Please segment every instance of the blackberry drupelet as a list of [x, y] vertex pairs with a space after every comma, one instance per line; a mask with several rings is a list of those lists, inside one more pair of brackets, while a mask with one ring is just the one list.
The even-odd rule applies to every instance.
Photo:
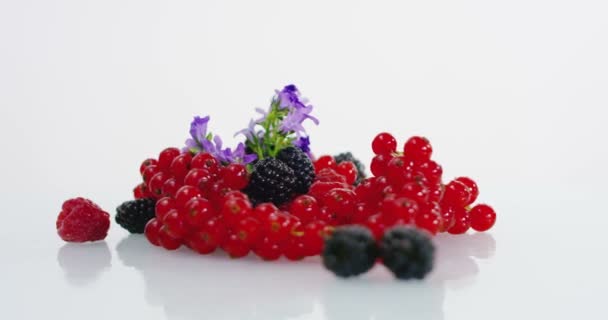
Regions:
[[315, 174], [314, 167], [310, 159], [301, 149], [294, 147], [288, 147], [283, 149], [278, 153], [277, 158], [282, 161], [293, 170], [296, 177], [296, 184], [294, 191], [298, 194], [306, 194], [308, 191], [315, 178]]
[[290, 200], [294, 193], [297, 182], [296, 176], [293, 170], [285, 163], [275, 158], [266, 158], [257, 162], [253, 168], [248, 186], [243, 190], [250, 198], [254, 204], [265, 202], [271, 202], [277, 205], [280, 205]]
[[365, 169], [365, 167], [363, 163], [359, 160], [353, 156], [351, 152], [344, 152], [346, 153], [341, 153], [333, 157], [338, 164], [345, 161], [349, 161], [353, 163], [357, 169], [358, 175], [357, 173], [357, 178], [354, 184], [354, 185], [358, 185], [360, 182], [366, 178]]
[[386, 232], [380, 244], [380, 248], [382, 260], [386, 267], [390, 269], [398, 279], [423, 279], [433, 268], [435, 248], [429, 236], [424, 232], [412, 227], [395, 227]]
[[366, 272], [372, 268], [379, 254], [379, 250], [372, 234], [367, 228], [355, 225], [337, 228], [330, 237], [326, 239], [324, 249], [322, 255], [324, 266], [338, 276], [345, 277], [357, 276]]
[[123, 202], [116, 210], [115, 221], [122, 227], [132, 233], [138, 233], [140, 234], [144, 232], [144, 228], [148, 221], [155, 217], [155, 205], [156, 201], [153, 199], [146, 198]]

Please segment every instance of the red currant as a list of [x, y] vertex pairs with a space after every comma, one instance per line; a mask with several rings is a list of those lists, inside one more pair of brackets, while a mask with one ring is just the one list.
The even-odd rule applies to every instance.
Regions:
[[182, 185], [178, 183], [176, 179], [174, 178], [168, 178], [164, 183], [161, 189], [162, 195], [164, 197], [174, 197], [177, 191]]
[[190, 164], [192, 157], [190, 153], [184, 153], [174, 158], [170, 165], [169, 172], [174, 175], [178, 181], [183, 181], [183, 180], [190, 169]]
[[209, 153], [199, 153], [193, 157], [190, 166], [191, 168], [195, 168], [204, 169], [208, 171], [212, 174], [218, 174], [220, 169], [220, 164], [218, 160]]
[[284, 244], [283, 249], [283, 255], [289, 260], [293, 261], [297, 261], [303, 259], [306, 255], [306, 250], [302, 241], [299, 236], [296, 238], [292, 238]]
[[208, 241], [209, 237], [207, 232], [203, 230], [199, 230], [199, 231], [192, 233], [187, 239], [188, 246], [195, 251], [201, 254], [207, 254], [211, 253], [215, 251], [217, 247], [216, 245], [212, 244]]
[[231, 198], [224, 202], [221, 212], [223, 218], [227, 225], [231, 226], [235, 226], [240, 220], [246, 217], [251, 215], [252, 209], [250, 202], [248, 200], [240, 198]]
[[372, 144], [372, 149], [375, 154], [380, 155], [389, 155], [396, 151], [397, 143], [396, 139], [389, 133], [384, 132], [379, 134], [373, 139]]
[[258, 205], [257, 205], [254, 210], [254, 217], [260, 221], [266, 221], [269, 217], [272, 214], [277, 213], [279, 209], [272, 203], [262, 203]]
[[439, 231], [441, 232], [445, 232], [452, 227], [455, 223], [455, 214], [457, 210], [453, 207], [448, 205], [449, 206], [443, 206], [441, 209], [441, 214], [443, 221], [443, 223]]
[[191, 199], [195, 197], [202, 197], [201, 193], [198, 189], [198, 188], [191, 186], [182, 186], [182, 187], [178, 189], [175, 195], [175, 203], [178, 208], [183, 208], [187, 202]]
[[164, 217], [163, 222], [166, 227], [166, 232], [171, 236], [177, 239], [181, 239], [188, 234], [188, 230], [187, 226], [185, 222], [184, 216], [179, 213], [178, 210], [173, 209], [168, 212]]
[[448, 233], [453, 234], [465, 234], [470, 227], [470, 218], [468, 212], [464, 208], [460, 207], [454, 207], [455, 211], [454, 216], [454, 225], [448, 229]]
[[429, 212], [424, 212], [417, 215], [415, 221], [416, 225], [420, 228], [428, 231], [434, 235], [438, 232], [442, 225], [441, 221], [441, 217], [433, 213]]
[[479, 204], [472, 208], [469, 212], [470, 220], [470, 224], [473, 229], [480, 232], [486, 231], [490, 229], [495, 223], [496, 219], [496, 214], [492, 207], [484, 204]]
[[133, 193], [134, 199], [139, 199], [146, 198], [147, 192], [147, 185], [146, 187], [145, 183], [140, 183], [133, 189]]
[[328, 155], [324, 155], [317, 159], [314, 163], [315, 172], [317, 173], [326, 168], [333, 169], [337, 168], [337, 163], [333, 157]]
[[160, 170], [157, 165], [148, 165], [144, 170], [142, 174], [142, 177], [145, 184], [149, 184], [148, 183], [153, 176], [160, 172]]
[[425, 137], [414, 136], [409, 139], [404, 145], [404, 152], [405, 156], [417, 162], [421, 162], [430, 161], [433, 149], [429, 141]]
[[413, 200], [419, 203], [423, 203], [429, 201], [429, 189], [423, 185], [415, 182], [411, 182], [404, 185], [399, 192], [399, 195]]
[[388, 161], [392, 158], [388, 155], [376, 155], [372, 160], [371, 162], [370, 169], [373, 175], [378, 176], [384, 176], [386, 173]]
[[273, 261], [279, 259], [282, 253], [282, 249], [279, 244], [272, 241], [268, 238], [264, 238], [259, 242], [254, 249], [254, 253], [264, 260], [269, 261]]
[[211, 175], [208, 170], [197, 168], [192, 168], [185, 176], [184, 181], [184, 185], [187, 185], [200, 188], [201, 182], [205, 183], [211, 179]]
[[171, 164], [174, 159], [181, 154], [180, 150], [176, 148], [166, 148], [159, 154], [158, 161], [158, 166], [161, 171], [168, 172]]
[[259, 221], [254, 218], [250, 217], [245, 217], [247, 218], [242, 219], [238, 222], [234, 228], [234, 231], [239, 238], [241, 240], [245, 243], [250, 247], [252, 247], [259, 241], [262, 234], [260, 229], [260, 225]]
[[160, 227], [159, 232], [159, 244], [164, 248], [168, 250], [174, 250], [178, 249], [181, 245], [181, 240], [176, 238], [172, 236], [168, 233], [168, 230], [166, 225], [164, 225]]
[[159, 172], [156, 174], [149, 180], [148, 185], [148, 189], [151, 194], [156, 198], [158, 198], [162, 196], [162, 188], [164, 184], [169, 177], [167, 173], [163, 172]]
[[321, 221], [316, 221], [307, 224], [302, 228], [303, 234], [301, 238], [302, 243], [304, 247], [304, 252], [306, 256], [312, 256], [321, 254], [323, 247], [325, 238], [329, 232], [327, 224]]
[[462, 183], [469, 188], [470, 192], [470, 197], [466, 204], [467, 205], [469, 205], [475, 202], [479, 195], [479, 190], [477, 185], [475, 181], [470, 178], [466, 177], [460, 177], [454, 180], [458, 181]]
[[326, 223], [331, 226], [335, 226], [339, 225], [341, 221], [339, 217], [335, 212], [331, 211], [326, 207], [322, 207], [321, 206], [320, 211], [318, 218], [319, 221], [322, 221]]
[[281, 243], [288, 239], [292, 229], [293, 221], [289, 216], [281, 212], [276, 213], [272, 214], [266, 220], [261, 221], [262, 225], [262, 229], [265, 235], [271, 240], [276, 243]]
[[222, 246], [222, 249], [229, 254], [231, 258], [240, 258], [245, 256], [249, 253], [250, 249], [248, 245], [244, 241], [240, 239], [238, 235], [234, 233], [228, 234], [228, 236]]
[[410, 199], [403, 197], [398, 198], [388, 197], [383, 200], [381, 206], [381, 211], [384, 219], [388, 222], [393, 223], [398, 220], [402, 220], [406, 223], [410, 221], [414, 217], [418, 214], [419, 208], [416, 202]]
[[373, 234], [376, 240], [379, 241], [381, 240], [387, 227], [387, 226], [384, 219], [383, 219], [381, 214], [378, 214], [370, 216], [364, 224]]
[[160, 221], [163, 221], [168, 212], [174, 209], [175, 209], [175, 207], [174, 200], [168, 197], [165, 197], [158, 200], [155, 205], [155, 214], [156, 218]]
[[446, 185], [445, 190], [443, 196], [442, 202], [455, 206], [464, 207], [469, 201], [471, 193], [469, 188], [466, 185], [459, 181], [453, 180]]
[[375, 207], [368, 203], [364, 202], [360, 202], [355, 205], [355, 207], [352, 218], [352, 222], [355, 223], [360, 224], [365, 222], [371, 215], [376, 213]]
[[146, 224], [144, 231], [144, 233], [146, 237], [150, 243], [156, 246], [160, 246], [159, 237], [159, 233], [161, 225], [161, 224], [157, 219], [153, 218]]
[[221, 176], [224, 181], [226, 186], [232, 189], [236, 190], [240, 190], [246, 187], [249, 180], [247, 171], [245, 166], [241, 164], [232, 163], [225, 167], [221, 171]]
[[354, 184], [357, 178], [357, 176], [358, 172], [356, 167], [352, 162], [348, 161], [344, 161], [339, 164], [338, 165], [336, 170], [338, 174], [343, 175], [346, 179], [346, 183], [350, 185]]
[[203, 226], [206, 222], [208, 220], [215, 215], [214, 211], [211, 205], [207, 199], [195, 197], [189, 200], [186, 204], [183, 211], [183, 215], [187, 223], [191, 226], [195, 228], [199, 228]]
[[157, 165], [158, 161], [156, 159], [150, 158], [145, 160], [144, 160], [140, 166], [140, 174], [143, 174], [144, 171], [148, 166], [153, 165]]
[[290, 213], [295, 216], [299, 218], [302, 223], [306, 224], [316, 219], [319, 214], [320, 210], [317, 200], [313, 197], [308, 195], [302, 195], [294, 199], [290, 206]]
[[432, 160], [427, 161], [421, 164], [419, 170], [424, 176], [429, 183], [434, 184], [440, 183], [441, 181], [442, 176], [443, 172], [443, 168], [436, 162]]

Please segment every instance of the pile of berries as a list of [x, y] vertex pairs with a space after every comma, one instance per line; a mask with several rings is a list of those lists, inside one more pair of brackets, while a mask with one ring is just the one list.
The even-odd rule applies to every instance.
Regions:
[[[143, 181], [133, 189], [134, 200], [126, 201], [118, 207], [115, 221], [131, 233], [144, 233], [151, 244], [174, 251], [183, 245], [201, 254], [209, 254], [220, 248], [234, 258], [244, 257], [252, 252], [264, 260], [276, 260], [283, 256], [290, 260], [299, 260], [309, 256], [322, 255], [325, 266], [339, 276], [348, 277], [365, 273], [379, 260], [401, 279], [422, 278], [432, 269], [434, 248], [429, 237], [440, 232], [463, 234], [471, 228], [480, 232], [490, 229], [495, 224], [496, 214], [489, 205], [474, 204], [480, 191], [472, 179], [463, 176], [444, 184], [442, 166], [432, 159], [432, 146], [426, 138], [415, 136], [408, 139], [401, 150], [397, 150], [397, 141], [390, 133], [380, 133], [374, 138], [371, 146], [375, 155], [370, 165], [372, 176], [366, 178], [364, 165], [349, 152], [334, 156], [326, 155], [315, 158], [309, 150], [310, 140], [302, 125], [305, 120], [319, 123], [295, 86], [290, 85], [275, 93], [268, 111], [258, 110], [264, 117], [250, 122], [249, 127], [238, 132], [247, 138], [234, 149], [224, 148], [221, 138], [207, 131], [210, 117], [195, 117], [191, 124], [190, 135], [183, 149], [167, 148], [155, 158], [145, 159], [139, 169]], [[57, 222], [58, 233], [66, 241], [94, 241], [105, 237], [110, 222], [100, 209], [89, 201], [76, 199], [66, 202]]]

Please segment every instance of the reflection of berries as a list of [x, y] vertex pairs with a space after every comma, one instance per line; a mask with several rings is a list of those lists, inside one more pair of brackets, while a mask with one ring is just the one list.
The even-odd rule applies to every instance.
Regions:
[[308, 156], [298, 148], [292, 147], [283, 148], [278, 154], [276, 158], [282, 161], [293, 170], [296, 178], [296, 184], [294, 191], [299, 194], [304, 194], [308, 192], [310, 186], [315, 178], [315, 171], [312, 162]]
[[396, 227], [386, 232], [381, 242], [380, 246], [382, 261], [394, 274], [398, 279], [422, 279], [432, 270], [433, 266], [435, 249], [429, 237], [424, 233], [414, 228], [406, 227]]
[[131, 233], [143, 233], [145, 226], [148, 222], [150, 220], [155, 217], [155, 200], [151, 199], [137, 199], [139, 200], [127, 201], [120, 205], [116, 210], [115, 221], [122, 227]]
[[331, 236], [325, 242], [325, 246], [323, 252], [323, 263], [325, 267], [340, 277], [349, 277], [358, 275], [364, 273], [372, 268], [378, 256], [378, 248], [374, 238], [369, 230], [360, 226], [348, 226], [336, 229]]
[[335, 161], [339, 164], [343, 162], [348, 161], [352, 162], [355, 166], [357, 170], [357, 178], [354, 184], [357, 185], [364, 179], [366, 178], [365, 169], [365, 167], [363, 163], [359, 160], [353, 156], [351, 152], [344, 152], [346, 153], [341, 153], [335, 156], [334, 157]]
[[76, 198], [65, 201], [62, 207], [62, 210], [57, 219], [56, 225], [59, 236], [65, 241], [72, 242], [81, 242], [102, 240], [106, 237], [110, 224], [109, 214], [105, 212], [98, 206], [88, 199], [80, 198]]
[[297, 184], [294, 172], [286, 163], [274, 158], [266, 158], [261, 160], [254, 166], [248, 186], [244, 190], [253, 201], [258, 203], [265, 202], [272, 202], [278, 205], [285, 203], [290, 199], [295, 190]]

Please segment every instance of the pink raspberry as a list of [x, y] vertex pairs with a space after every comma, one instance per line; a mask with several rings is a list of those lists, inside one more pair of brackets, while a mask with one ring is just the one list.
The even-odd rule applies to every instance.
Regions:
[[110, 215], [90, 200], [82, 198], [75, 198], [63, 202], [62, 210], [59, 215], [56, 222], [56, 227], [59, 235], [64, 241], [71, 242], [81, 242], [102, 240], [106, 237], [110, 224]]

